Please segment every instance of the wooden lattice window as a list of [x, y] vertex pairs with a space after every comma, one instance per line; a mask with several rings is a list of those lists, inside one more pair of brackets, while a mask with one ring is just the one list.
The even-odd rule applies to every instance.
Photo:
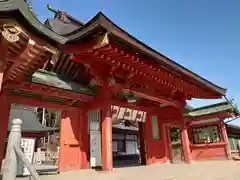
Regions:
[[228, 137], [229, 144], [231, 151], [239, 151], [239, 138], [237, 137]]
[[159, 140], [160, 138], [159, 129], [158, 120], [157, 116], [153, 116], [151, 117], [152, 125], [152, 136], [154, 140]]
[[193, 128], [193, 144], [201, 144], [216, 143], [221, 141], [219, 130], [218, 126], [217, 125], [214, 125], [210, 126], [202, 126]]

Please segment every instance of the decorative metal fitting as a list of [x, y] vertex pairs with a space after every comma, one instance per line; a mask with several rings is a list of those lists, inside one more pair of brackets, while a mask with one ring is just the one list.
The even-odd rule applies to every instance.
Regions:
[[5, 24], [3, 26], [2, 36], [8, 41], [12, 43], [13, 43], [19, 40], [19, 35], [21, 32], [15, 25]]

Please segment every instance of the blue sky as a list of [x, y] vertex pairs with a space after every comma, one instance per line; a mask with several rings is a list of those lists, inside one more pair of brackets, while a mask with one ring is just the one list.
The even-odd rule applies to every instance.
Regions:
[[[32, 0], [34, 10], [38, 16], [42, 21], [54, 15], [47, 10], [46, 4], [50, 3], [53, 7], [67, 12], [74, 17], [84, 22], [88, 21], [100, 11], [101, 11], [117, 24], [131, 34], [153, 48], [184, 66], [216, 84], [228, 89], [227, 96], [230, 99], [235, 99], [235, 102], [240, 105], [240, 82], [237, 81], [240, 74], [240, 0], [203, 0], [199, 1], [187, 0], [117, 0], [89, 0], [85, 1], [75, 0]], [[220, 101], [218, 100], [194, 100], [189, 103], [194, 106], [200, 106]], [[240, 120], [234, 122], [240, 125]]]

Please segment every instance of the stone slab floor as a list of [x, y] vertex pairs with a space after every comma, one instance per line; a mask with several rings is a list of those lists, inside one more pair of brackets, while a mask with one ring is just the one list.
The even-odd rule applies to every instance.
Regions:
[[[62, 173], [58, 175], [50, 175], [46, 176], [46, 175], [41, 176], [41, 180], [81, 180], [79, 179], [88, 180], [135, 180], [133, 179], [142, 180], [240, 180], [240, 162], [230, 161], [212, 161], [196, 162], [192, 164], [170, 164], [160, 165], [144, 166], [140, 166], [125, 168], [116, 168], [113, 172], [109, 173], [103, 172], [99, 172], [92, 170], [88, 170], [73, 172]], [[29, 178], [17, 178], [17, 180], [29, 180]]]

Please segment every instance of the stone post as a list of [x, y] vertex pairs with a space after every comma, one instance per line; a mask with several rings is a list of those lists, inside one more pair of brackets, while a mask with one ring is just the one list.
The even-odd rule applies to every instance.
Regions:
[[19, 147], [20, 149], [21, 137], [21, 130], [22, 120], [18, 119], [15, 119], [12, 121], [12, 125], [8, 140], [6, 157], [4, 165], [3, 174], [3, 176], [2, 180], [15, 180], [16, 178], [17, 173], [18, 159], [14, 149], [14, 145]]

